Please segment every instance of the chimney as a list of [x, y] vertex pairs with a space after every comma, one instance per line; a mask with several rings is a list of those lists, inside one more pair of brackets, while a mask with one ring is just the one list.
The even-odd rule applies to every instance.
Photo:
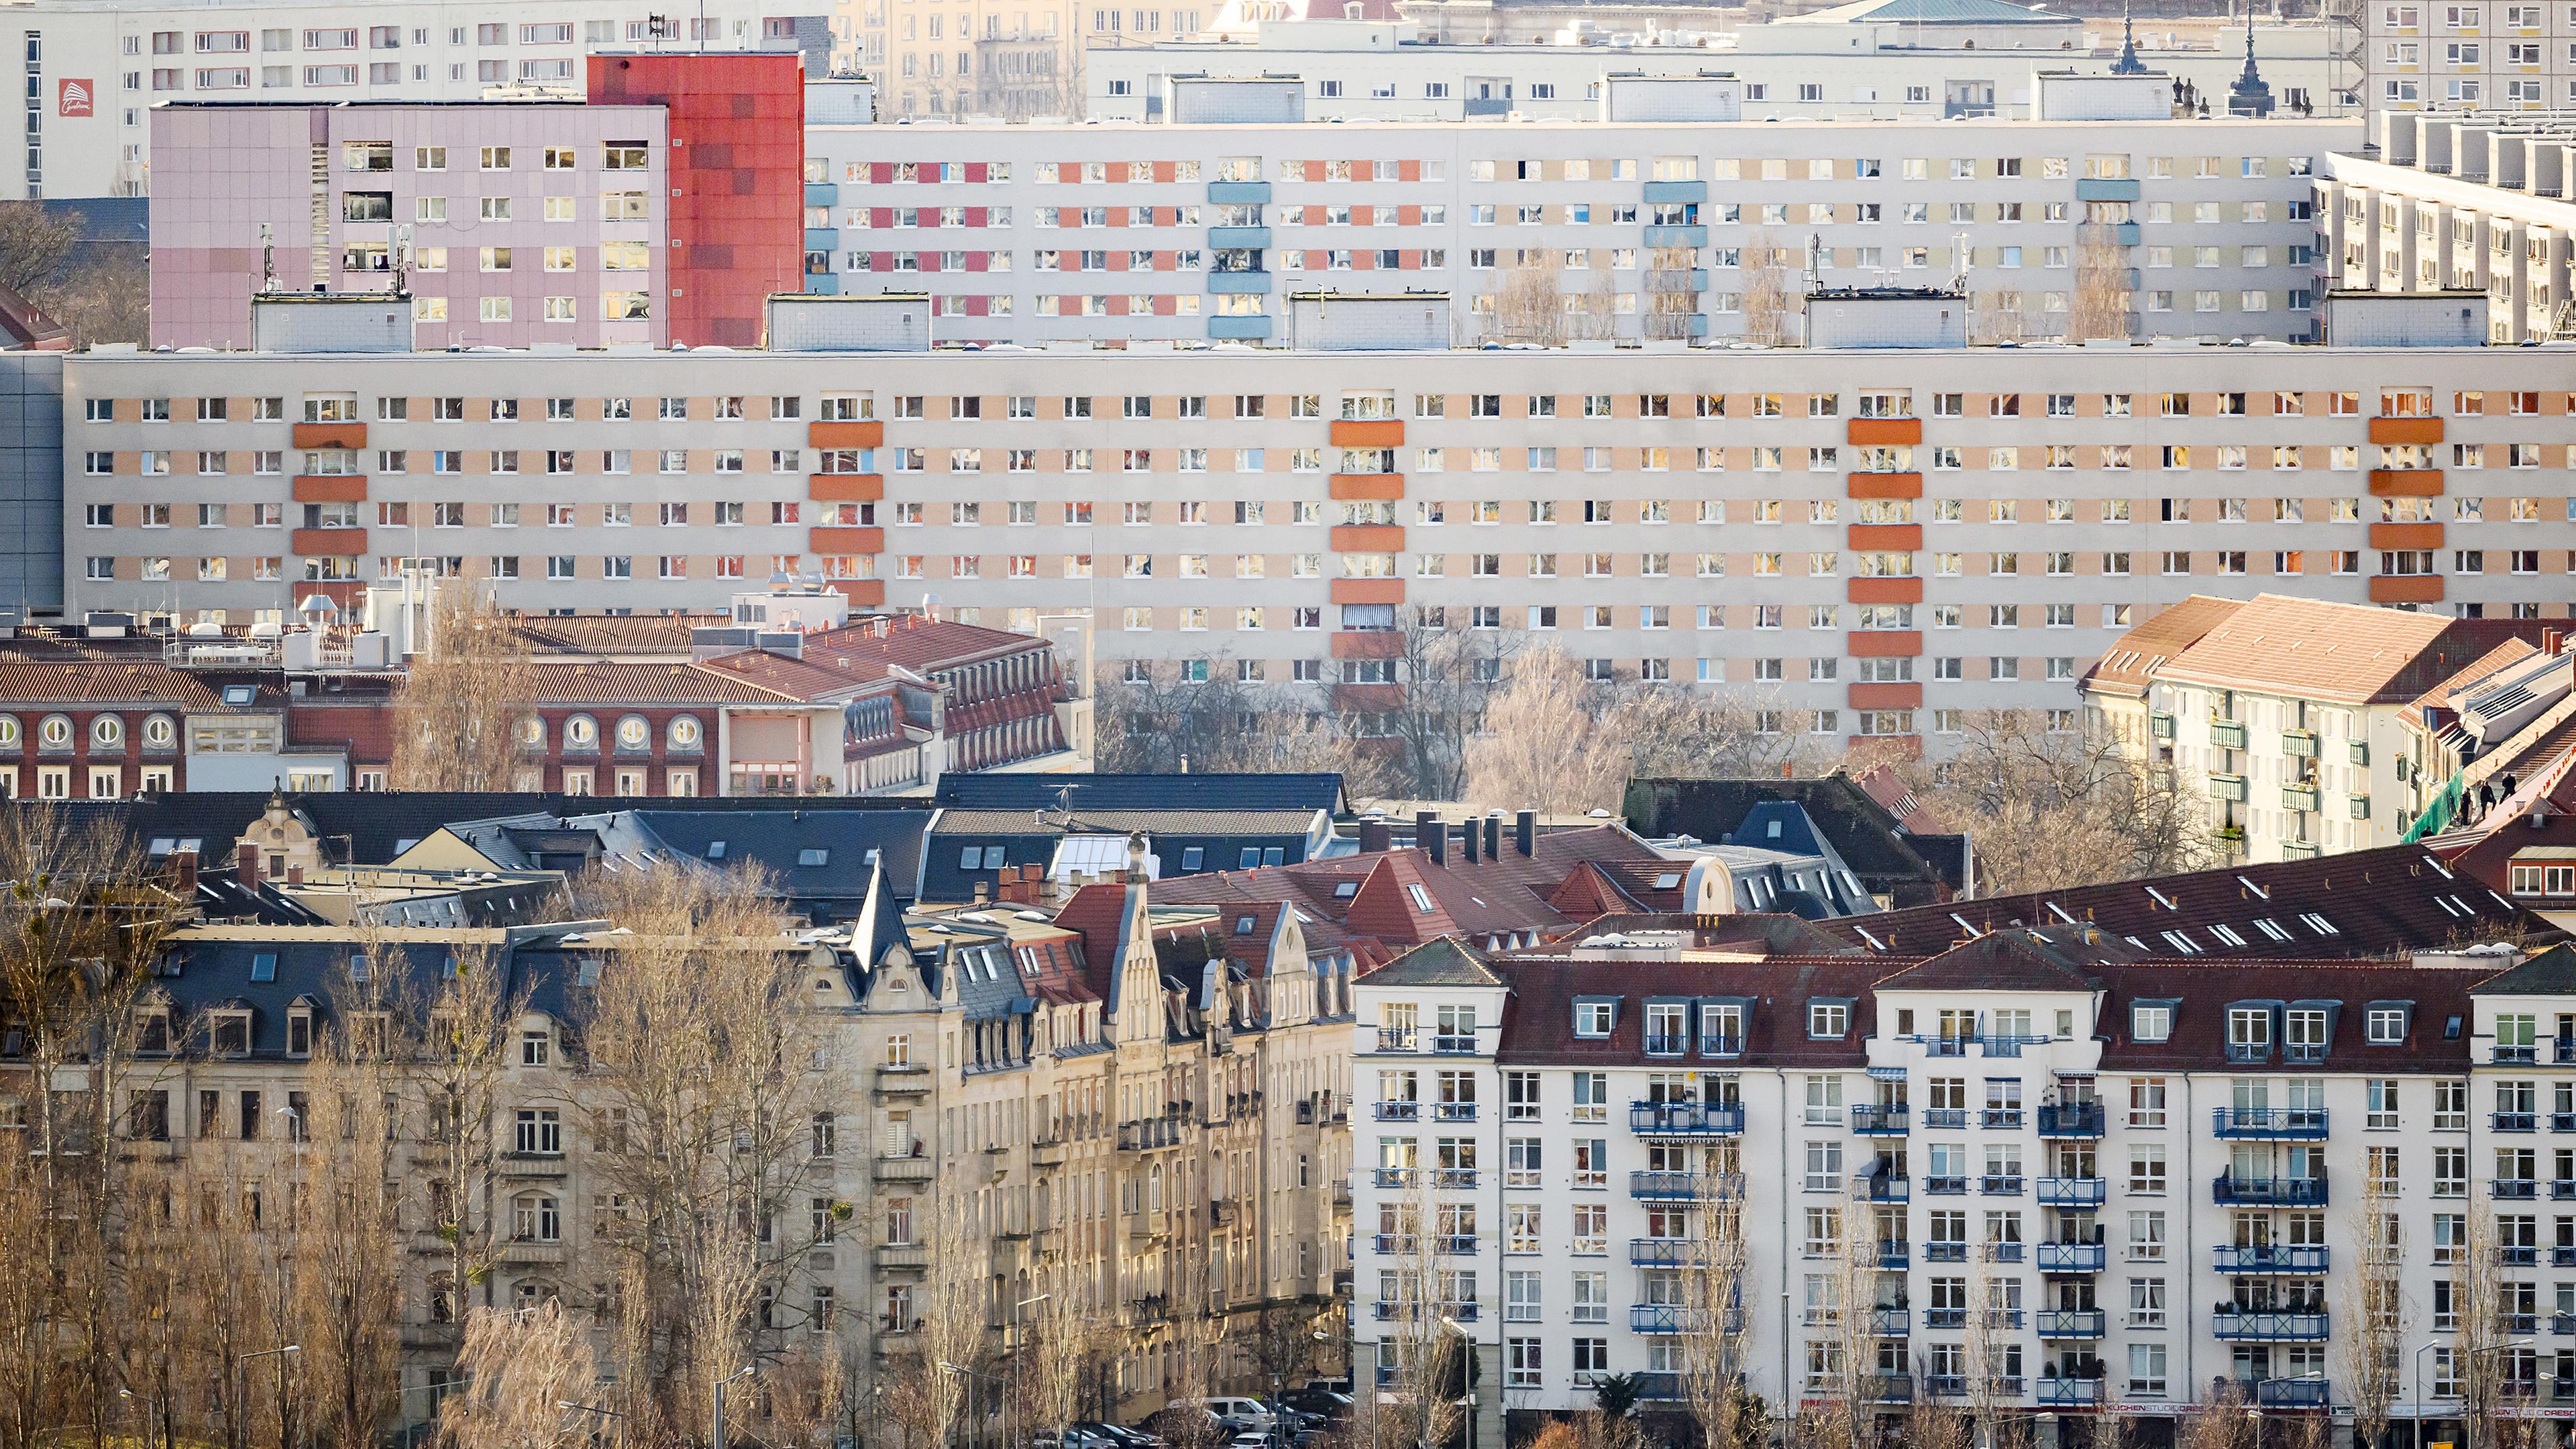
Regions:
[[1418, 811], [1416, 817], [1415, 845], [1427, 850], [1433, 863], [1445, 866], [1447, 833], [1445, 824], [1436, 811]]
[[1476, 864], [1479, 858], [1479, 833], [1477, 821], [1471, 816], [1461, 829], [1461, 839], [1464, 863], [1471, 865]]
[[2564, 651], [2568, 639], [2564, 632], [2556, 629], [2543, 630], [2540, 645], [2541, 652], [2545, 655], [2554, 657]]
[[304, 883], [305, 875], [304, 867], [300, 863], [288, 866], [287, 879], [290, 885], [300, 885]]
[[1501, 855], [1500, 836], [1500, 817], [1498, 812], [1492, 812], [1486, 816], [1483, 823], [1485, 856], [1490, 860], [1499, 861]]
[[174, 858], [179, 894], [188, 899], [194, 899], [198, 886], [199, 864], [198, 852], [193, 849], [184, 849], [177, 852]]
[[973, 903], [980, 906], [988, 902], [991, 895], [991, 884], [979, 879], [974, 883], [973, 896]]
[[254, 843], [244, 842], [236, 846], [236, 870], [239, 879], [244, 886], [256, 886], [260, 878], [260, 860], [258, 847]]
[[1359, 835], [1359, 852], [1363, 854], [1385, 853], [1391, 846], [1391, 831], [1383, 820], [1365, 820], [1361, 823]]
[[1518, 853], [1525, 857], [1533, 856], [1537, 822], [1537, 812], [1530, 810], [1520, 810], [1515, 815], [1515, 846]]

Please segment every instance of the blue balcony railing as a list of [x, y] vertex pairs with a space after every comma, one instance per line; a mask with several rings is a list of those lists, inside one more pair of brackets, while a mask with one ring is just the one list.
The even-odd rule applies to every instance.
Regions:
[[2328, 1198], [2328, 1181], [2321, 1168], [2316, 1176], [2309, 1178], [2287, 1178], [2241, 1179], [2223, 1174], [2213, 1182], [2213, 1200], [2221, 1204], [2316, 1207], [2326, 1205]]
[[[1708, 1318], [1705, 1312], [1679, 1304], [1650, 1303], [1631, 1305], [1629, 1324], [1632, 1332], [1644, 1334], [1674, 1334], [1698, 1331]], [[1728, 1332], [1740, 1332], [1744, 1324], [1744, 1311], [1739, 1307], [1727, 1311], [1726, 1327]]]
[[2530, 1112], [2514, 1112], [2498, 1111], [2491, 1114], [2491, 1126], [2493, 1131], [2511, 1133], [2528, 1133], [2536, 1131], [2538, 1126], [2537, 1114]]
[[2037, 1402], [2044, 1407], [2094, 1407], [2102, 1402], [2103, 1380], [2087, 1378], [2043, 1378], [2037, 1384]]
[[2509, 1044], [2498, 1042], [2492, 1048], [2492, 1061], [2497, 1064], [2533, 1064], [2537, 1062], [2539, 1049], [2536, 1044]]
[[1904, 1176], [1887, 1173], [1866, 1173], [1853, 1177], [1850, 1187], [1851, 1196], [1856, 1199], [1882, 1203], [1902, 1203], [1910, 1200], [1910, 1179]]
[[2099, 1101], [2080, 1102], [2043, 1105], [2037, 1109], [2037, 1131], [2042, 1138], [2102, 1138], [2105, 1134], [2105, 1110]]
[[1409, 1027], [1380, 1027], [1377, 1033], [1377, 1050], [1384, 1052], [1411, 1052], [1417, 1050], [1417, 1029]]
[[1445, 1255], [1472, 1256], [1477, 1252], [1477, 1236], [1470, 1234], [1441, 1234], [1434, 1237], [1433, 1244], [1435, 1252]]
[[2259, 1406], [2267, 1408], [2325, 1408], [2331, 1403], [2330, 1382], [2321, 1377], [2284, 1378], [2261, 1380], [2255, 1386], [2255, 1400]]
[[1688, 1033], [1648, 1033], [1645, 1038], [1645, 1050], [1649, 1055], [1672, 1056], [1682, 1056], [1689, 1052], [1692, 1039]]
[[2039, 1337], [2045, 1340], [2090, 1340], [2103, 1338], [2107, 1332], [2107, 1313], [2103, 1310], [2042, 1309], [2037, 1313], [2034, 1327]]
[[2515, 1267], [2526, 1267], [2537, 1266], [2539, 1259], [2539, 1249], [2534, 1245], [2501, 1245], [2496, 1248], [2496, 1261], [2500, 1266]]
[[2003, 1174], [1989, 1173], [1981, 1176], [1979, 1180], [1980, 1192], [1985, 1195], [2019, 1196], [2024, 1191], [2024, 1178], [2017, 1174]]
[[2025, 1124], [2024, 1109], [2017, 1107], [1987, 1107], [1982, 1112], [1981, 1125], [1988, 1130], [2020, 1130]]
[[1443, 1055], [1473, 1055], [1477, 1049], [1477, 1038], [1472, 1034], [1442, 1034], [1433, 1036], [1431, 1049], [1433, 1053]]
[[1966, 1327], [1967, 1310], [1963, 1308], [1929, 1308], [1924, 1311], [1924, 1324], [1927, 1329], [1936, 1330], [1958, 1329]]
[[1630, 1262], [1636, 1266], [1688, 1266], [1700, 1261], [1702, 1244], [1693, 1239], [1637, 1238], [1630, 1242]]
[[1863, 1388], [1875, 1402], [1901, 1404], [1911, 1402], [1913, 1395], [1913, 1380], [1909, 1374], [1876, 1374], [1869, 1376]]
[[1700, 1036], [1698, 1049], [1701, 1056], [1716, 1057], [1731, 1057], [1741, 1055], [1743, 1049], [1741, 1036], [1735, 1035], [1704, 1033]]
[[1642, 1170], [1631, 1172], [1631, 1197], [1639, 1200], [1660, 1201], [1695, 1201], [1704, 1195], [1723, 1198], [1741, 1197], [1745, 1177], [1742, 1173], [1702, 1174], [1674, 1171]]
[[1984, 1034], [1976, 1038], [1983, 1054], [1990, 1058], [2019, 1058], [2027, 1046], [2045, 1045], [2052, 1039], [2046, 1035]]
[[1420, 1103], [1416, 1101], [1380, 1101], [1375, 1104], [1375, 1118], [1381, 1121], [1415, 1121], [1420, 1119]]
[[1911, 1311], [1901, 1307], [1878, 1307], [1871, 1310], [1871, 1332], [1877, 1337], [1905, 1337], [1911, 1335]]
[[2045, 1274], [2093, 1273], [2102, 1271], [2107, 1265], [2107, 1250], [2102, 1244], [2051, 1242], [2044, 1241], [2036, 1245], [2037, 1266]]
[[1417, 1169], [1401, 1167], [1380, 1167], [1373, 1170], [1373, 1185], [1379, 1188], [1398, 1189], [1411, 1187], [1417, 1174]]
[[2328, 1136], [2328, 1113], [2322, 1108], [2241, 1108], [2220, 1107], [2213, 1110], [2215, 1134], [2222, 1139], [2322, 1140]]
[[1922, 1113], [1923, 1125], [1927, 1130], [1963, 1130], [1967, 1127], [1969, 1115], [1965, 1108], [1928, 1108]]
[[2107, 1180], [2100, 1177], [2041, 1177], [2037, 1182], [2037, 1201], [2044, 1207], [2083, 1209], [2101, 1207], [2107, 1198]]
[[1984, 1244], [1983, 1257], [1990, 1262], [2018, 1263], [2025, 1260], [2025, 1244], [2015, 1241], [1998, 1241]]
[[2321, 1342], [2328, 1338], [2328, 1315], [2323, 1310], [2300, 1312], [2230, 1308], [2215, 1310], [2212, 1316], [2212, 1335], [2222, 1341]]
[[1881, 1242], [1879, 1248], [1877, 1266], [1881, 1271], [1906, 1271], [1910, 1265], [1910, 1245], [1902, 1241]]
[[2218, 1273], [2236, 1275], [2294, 1274], [2305, 1275], [2323, 1275], [2329, 1270], [2330, 1250], [2322, 1245], [2273, 1245], [2243, 1246], [2220, 1245], [2213, 1249], [2213, 1267]]
[[2494, 1199], [2525, 1201], [2537, 1199], [2539, 1191], [2538, 1180], [2533, 1178], [2508, 1178], [2500, 1177], [2491, 1180], [2491, 1195]]
[[1968, 1261], [1968, 1244], [1961, 1241], [1934, 1240], [1922, 1244], [1923, 1258], [1928, 1263], [1935, 1262], [1954, 1263]]
[[1436, 1121], [1473, 1121], [1477, 1114], [1477, 1104], [1472, 1101], [1442, 1102], [1433, 1104], [1433, 1115]]
[[1630, 1121], [1631, 1132], [1649, 1135], [1740, 1135], [1744, 1129], [1744, 1107], [1739, 1103], [1714, 1104], [1685, 1101], [1632, 1103]]
[[1855, 1134], [1872, 1136], [1885, 1135], [1904, 1135], [1908, 1130], [1908, 1108], [1902, 1104], [1861, 1104], [1850, 1109], [1850, 1128]]
[[1962, 1375], [1927, 1375], [1924, 1380], [1924, 1388], [1927, 1396], [1941, 1398], [1964, 1398], [1967, 1393], [1967, 1378]]
[[1968, 1189], [1968, 1179], [1964, 1176], [1939, 1175], [1926, 1177], [1924, 1181], [1924, 1190], [1927, 1195], [1964, 1195]]

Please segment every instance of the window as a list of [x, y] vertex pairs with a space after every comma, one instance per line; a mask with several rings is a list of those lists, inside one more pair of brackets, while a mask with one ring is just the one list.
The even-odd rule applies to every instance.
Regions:
[[1578, 1001], [1575, 1005], [1575, 1033], [1583, 1037], [1605, 1037], [1611, 1034], [1615, 1018], [1615, 1002], [1607, 1000]]
[[1811, 1039], [1840, 1039], [1848, 1034], [1850, 1003], [1839, 1001], [1817, 1001], [1810, 1003], [1808, 1015], [1808, 1032]]

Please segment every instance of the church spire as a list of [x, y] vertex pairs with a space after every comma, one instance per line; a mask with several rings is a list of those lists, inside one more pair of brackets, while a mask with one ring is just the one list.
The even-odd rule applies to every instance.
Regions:
[[2146, 68], [2138, 56], [2135, 43], [2133, 21], [2128, 4], [2123, 5], [2123, 43], [2120, 54], [2109, 69], [2113, 75], [2138, 75], [2146, 73]]
[[2260, 77], [2255, 58], [2254, 5], [2249, 0], [2246, 22], [2244, 70], [2230, 88], [2227, 111], [2234, 116], [2265, 117], [2272, 113], [2274, 105], [2271, 89]]

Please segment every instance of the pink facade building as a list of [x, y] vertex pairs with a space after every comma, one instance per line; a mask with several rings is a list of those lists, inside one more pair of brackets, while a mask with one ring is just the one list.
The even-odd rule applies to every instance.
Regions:
[[668, 110], [662, 105], [535, 101], [359, 104], [168, 104], [151, 111], [157, 178], [151, 211], [152, 341], [163, 346], [250, 347], [250, 298], [256, 290], [364, 292], [403, 286], [413, 295], [417, 347], [664, 344], [668, 336]]

